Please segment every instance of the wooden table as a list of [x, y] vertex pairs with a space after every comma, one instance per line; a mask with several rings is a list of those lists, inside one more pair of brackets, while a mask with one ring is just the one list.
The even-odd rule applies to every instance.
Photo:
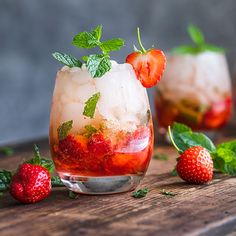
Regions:
[[[173, 177], [170, 173], [175, 163], [176, 153], [172, 148], [165, 146], [161, 146], [156, 149], [169, 155], [169, 160], [152, 160], [146, 176], [139, 187], [147, 187], [151, 190], [145, 198], [137, 199], [132, 198], [130, 192], [121, 194], [101, 196], [90, 196], [80, 195], [77, 200], [68, 198], [68, 192], [64, 187], [60, 188], [55, 188], [49, 197], [43, 201], [36, 204], [26, 205], [19, 204], [6, 193], [0, 198], [0, 236], [11, 235], [35, 235], [33, 236], [41, 235], [45, 236], [50, 235], [113, 235], [126, 236], [153, 235], [195, 235], [208, 236], [236, 235], [236, 179], [222, 174], [216, 174], [214, 180], [210, 184], [201, 186], [185, 184], [179, 177]], [[47, 140], [37, 140], [19, 145], [15, 145], [15, 155], [8, 157], [1, 157], [0, 162], [0, 168], [13, 168], [24, 159], [30, 158], [32, 154], [32, 144], [37, 143], [41, 148], [42, 154], [49, 155]], [[229, 127], [219, 139], [233, 138], [235, 134], [235, 127]], [[167, 190], [177, 194], [174, 196], [165, 196], [160, 193], [162, 189]]]

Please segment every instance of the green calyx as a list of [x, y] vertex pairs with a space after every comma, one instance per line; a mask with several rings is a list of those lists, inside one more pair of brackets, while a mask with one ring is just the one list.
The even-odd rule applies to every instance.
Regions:
[[203, 52], [208, 51], [219, 53], [224, 53], [225, 51], [225, 49], [205, 42], [205, 38], [202, 32], [199, 28], [192, 24], [190, 24], [187, 29], [189, 36], [191, 39], [193, 43], [193, 44], [186, 45], [182, 45], [174, 48], [172, 51], [176, 54], [191, 54], [195, 55]]

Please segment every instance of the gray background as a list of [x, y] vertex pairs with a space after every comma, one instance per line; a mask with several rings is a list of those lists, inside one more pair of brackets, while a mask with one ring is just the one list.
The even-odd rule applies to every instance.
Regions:
[[51, 95], [52, 96], [55, 75], [60, 66], [51, 56], [52, 51], [61, 51], [71, 53], [76, 56], [80, 56], [86, 53], [77, 49], [71, 45], [71, 39], [79, 31], [90, 29], [98, 24], [103, 24], [104, 28], [103, 38], [120, 37], [126, 39], [126, 48], [112, 55], [114, 59], [123, 62], [126, 54], [132, 50], [132, 45], [136, 40], [135, 28], [141, 26], [143, 43], [148, 46], [154, 45], [167, 50], [179, 44], [190, 42], [185, 31], [189, 22], [196, 24], [205, 32], [205, 36], [208, 41], [222, 46], [228, 49], [227, 55], [232, 75], [234, 71], [234, 66], [236, 62], [236, 0], [230, 0], [129, 0], [22, 0], [0, 0], [0, 143], [14, 142], [47, 135], [48, 129]]

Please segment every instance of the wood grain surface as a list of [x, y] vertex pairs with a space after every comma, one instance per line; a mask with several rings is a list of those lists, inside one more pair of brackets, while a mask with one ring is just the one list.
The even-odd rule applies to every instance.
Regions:
[[[137, 199], [132, 198], [130, 192], [120, 194], [101, 196], [91, 196], [81, 195], [76, 199], [69, 199], [68, 192], [64, 187], [54, 189], [51, 195], [43, 201], [36, 204], [26, 205], [22, 205], [18, 203], [6, 192], [0, 199], [0, 235], [30, 235], [105, 235], [135, 236], [144, 235], [202, 235], [216, 236], [227, 235], [236, 235], [236, 178], [232, 178], [226, 175], [216, 173], [213, 181], [209, 184], [200, 186], [187, 184], [183, 182], [180, 178], [171, 176], [171, 171], [175, 164], [176, 152], [171, 147], [165, 146], [160, 146], [155, 149], [156, 151], [168, 154], [168, 160], [152, 160], [146, 176], [138, 188], [147, 187], [151, 190], [145, 198]], [[36, 140], [19, 145], [14, 145], [15, 155], [8, 157], [3, 156], [0, 160], [0, 168], [13, 168], [24, 159], [30, 158], [32, 154], [32, 143], [38, 143], [44, 155], [49, 155], [47, 140]], [[232, 139], [236, 127], [232, 127], [224, 131], [224, 135], [219, 135], [220, 140], [227, 139]], [[166, 196], [160, 193], [164, 189], [170, 191], [176, 194], [175, 196]]]

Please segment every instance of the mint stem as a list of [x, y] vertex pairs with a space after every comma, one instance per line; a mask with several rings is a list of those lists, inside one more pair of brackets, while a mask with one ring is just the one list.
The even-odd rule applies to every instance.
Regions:
[[171, 130], [171, 128], [172, 127], [168, 126], [168, 134], [170, 138], [171, 142], [177, 151], [180, 152], [180, 150], [174, 141]]
[[146, 49], [143, 47], [140, 36], [140, 30], [138, 26], [137, 29], [137, 34], [138, 42], [141, 48], [142, 53], [146, 53]]

